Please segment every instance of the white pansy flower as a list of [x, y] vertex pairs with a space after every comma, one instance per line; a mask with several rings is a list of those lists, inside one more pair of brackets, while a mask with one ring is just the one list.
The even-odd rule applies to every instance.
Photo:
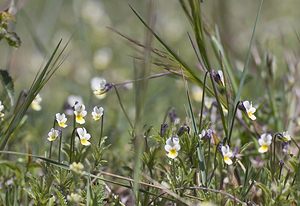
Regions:
[[233, 154], [228, 145], [224, 146], [223, 147], [222, 145], [221, 150], [223, 157], [224, 162], [228, 165], [231, 165], [233, 162], [231, 158], [232, 158]]
[[248, 117], [252, 120], [256, 120], [256, 116], [254, 114], [256, 110], [256, 108], [252, 106], [252, 103], [248, 101], [243, 101], [242, 103], [244, 107], [244, 108], [246, 111]]
[[87, 115], [87, 111], [85, 109], [85, 105], [77, 102], [74, 107], [74, 111], [75, 117], [76, 122], [80, 124], [84, 124], [85, 122], [85, 121], [84, 117]]
[[89, 140], [91, 137], [91, 135], [87, 132], [85, 128], [84, 127], [82, 128], [77, 128], [77, 131], [76, 129], [79, 139], [80, 139], [80, 143], [85, 146], [89, 146], [91, 144]]
[[58, 113], [56, 115], [56, 120], [59, 126], [63, 128], [66, 128], [67, 126], [66, 121], [67, 123], [67, 119], [65, 114], [63, 112], [62, 114]]
[[268, 151], [269, 149], [270, 144], [271, 146], [272, 140], [272, 136], [269, 134], [265, 133], [261, 135], [258, 141], [258, 142], [260, 146], [258, 151], [260, 152], [258, 153], [264, 153]]
[[53, 128], [51, 128], [50, 132], [48, 134], [48, 139], [47, 137], [48, 141], [50, 141], [51, 142], [56, 140], [59, 135], [59, 131]]
[[172, 137], [167, 139], [165, 147], [164, 147], [167, 153], [167, 156], [172, 159], [174, 159], [178, 156], [178, 152], [180, 149], [181, 148], [179, 143], [179, 139], [176, 137]]
[[93, 79], [92, 77], [91, 84], [91, 88], [95, 96], [99, 99], [103, 99], [106, 95], [105, 90], [106, 92], [106, 80], [104, 78], [98, 77], [94, 77]]
[[95, 106], [93, 109], [92, 116], [95, 121], [99, 120], [103, 115], [104, 111], [105, 110], [101, 107], [99, 107]]

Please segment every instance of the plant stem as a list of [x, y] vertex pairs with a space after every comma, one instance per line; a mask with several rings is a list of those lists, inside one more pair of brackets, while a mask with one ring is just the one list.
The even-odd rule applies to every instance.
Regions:
[[103, 110], [103, 114], [101, 120], [100, 135], [98, 146], [100, 147], [101, 146], [102, 136], [103, 138], [103, 133], [104, 119], [104, 114], [105, 114]]

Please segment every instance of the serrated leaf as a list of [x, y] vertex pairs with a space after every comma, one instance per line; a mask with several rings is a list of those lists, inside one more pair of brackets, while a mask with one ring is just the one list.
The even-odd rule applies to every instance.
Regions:
[[11, 77], [8, 72], [9, 71], [4, 70], [0, 70], [0, 76], [1, 82], [10, 100], [10, 105], [13, 106], [14, 102], [14, 86], [13, 81]]

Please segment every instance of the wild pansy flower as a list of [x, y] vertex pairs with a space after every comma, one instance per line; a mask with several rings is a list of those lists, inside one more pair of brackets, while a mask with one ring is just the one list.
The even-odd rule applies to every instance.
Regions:
[[231, 165], [233, 162], [231, 158], [233, 157], [233, 154], [228, 145], [224, 145], [226, 146], [222, 146], [221, 149], [221, 150], [223, 157], [224, 162], [228, 165]]
[[39, 111], [43, 108], [41, 106], [42, 98], [38, 93], [34, 99], [31, 104], [31, 108], [36, 111]]
[[260, 152], [258, 153], [264, 153], [268, 151], [269, 150], [269, 146], [270, 146], [272, 142], [272, 138], [271, 134], [265, 133], [261, 135], [258, 141], [258, 142], [260, 146], [258, 151]]
[[220, 85], [224, 87], [225, 85], [224, 77], [223, 72], [222, 70], [218, 70], [217, 72], [213, 71], [212, 72], [213, 79]]
[[83, 172], [84, 167], [82, 163], [78, 162], [79, 163], [73, 162], [69, 167], [70, 170], [76, 173], [80, 174], [84, 173]]
[[59, 131], [53, 128], [51, 128], [50, 132], [48, 134], [48, 139], [47, 137], [48, 141], [50, 141], [51, 142], [56, 140], [59, 135]]
[[77, 128], [77, 131], [76, 129], [79, 139], [80, 139], [80, 143], [85, 146], [89, 146], [91, 143], [90, 144], [89, 140], [91, 137], [91, 136], [84, 127], [82, 128]]
[[243, 101], [242, 104], [244, 110], [247, 114], [248, 117], [252, 120], [256, 120], [256, 116], [254, 114], [256, 110], [256, 108], [252, 106], [252, 102], [247, 101]]
[[200, 140], [205, 139], [211, 139], [212, 138], [214, 133], [212, 129], [206, 129], [208, 130], [203, 129], [199, 135]]
[[66, 115], [70, 115], [70, 116], [72, 115], [74, 111], [73, 109], [75, 105], [77, 102], [81, 104], [83, 103], [82, 97], [81, 96], [71, 95], [69, 96], [68, 96], [67, 100], [64, 104], [64, 113], [65, 111]]
[[105, 110], [101, 107], [99, 107], [95, 106], [93, 109], [92, 116], [95, 121], [99, 120], [103, 115], [104, 111]]
[[66, 121], [67, 123], [67, 119], [65, 114], [63, 112], [62, 114], [58, 113], [56, 115], [56, 120], [59, 126], [63, 128], [66, 128], [67, 126]]
[[87, 115], [87, 111], [85, 109], [85, 105], [78, 102], [77, 102], [74, 107], [74, 111], [75, 117], [76, 122], [80, 124], [84, 124], [85, 123], [85, 119], [83, 118]]
[[285, 142], [290, 142], [291, 141], [291, 137], [288, 131], [284, 131], [286, 132], [282, 132], [282, 140]]
[[165, 147], [164, 147], [167, 153], [167, 156], [172, 159], [174, 159], [178, 156], [178, 152], [180, 149], [181, 148], [179, 143], [179, 139], [176, 135], [175, 137], [172, 137], [167, 139]]
[[3, 112], [4, 108], [4, 104], [3, 106], [2, 101], [0, 101], [0, 118], [4, 117], [4, 113]]
[[93, 79], [92, 77], [91, 84], [91, 88], [94, 94], [98, 99], [102, 99], [105, 98], [106, 94], [105, 91], [106, 93], [106, 80], [104, 78], [98, 77], [94, 77]]

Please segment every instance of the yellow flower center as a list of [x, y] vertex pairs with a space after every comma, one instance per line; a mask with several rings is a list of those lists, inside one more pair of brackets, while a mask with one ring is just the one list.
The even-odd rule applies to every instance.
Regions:
[[65, 128], [67, 125], [66, 126], [65, 122], [60, 122], [62, 121], [58, 122], [58, 125], [63, 128]]
[[177, 157], [178, 154], [175, 148], [171, 149], [167, 155], [169, 157], [173, 159]]
[[269, 146], [265, 144], [261, 145], [261, 147], [259, 148], [259, 152], [262, 153], [264, 153], [268, 151]]
[[81, 139], [80, 141], [82, 145], [86, 145], [84, 146], [90, 145], [90, 142], [86, 139]]
[[76, 122], [80, 124], [84, 124], [85, 122], [85, 121], [82, 115], [81, 114], [77, 114], [79, 115], [76, 115]]

